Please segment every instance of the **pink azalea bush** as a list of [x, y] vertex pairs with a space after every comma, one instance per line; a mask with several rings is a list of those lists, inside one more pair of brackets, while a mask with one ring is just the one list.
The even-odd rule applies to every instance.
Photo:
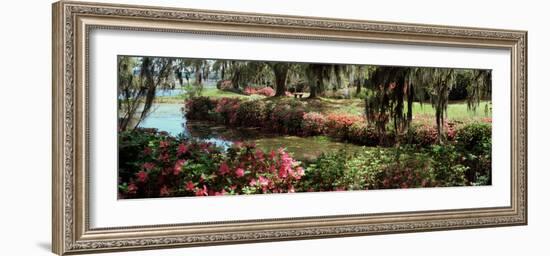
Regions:
[[226, 124], [233, 125], [235, 124], [237, 116], [237, 110], [239, 109], [241, 101], [239, 99], [235, 98], [222, 98], [218, 100], [215, 108], [215, 112], [218, 114], [221, 121]]
[[242, 102], [237, 110], [236, 115], [236, 125], [241, 126], [248, 127], [252, 127], [259, 126], [268, 121], [269, 117], [267, 111], [267, 107], [268, 107], [264, 101], [256, 100], [251, 101], [246, 101]]
[[207, 196], [270, 193], [282, 193], [295, 192], [295, 187], [304, 174], [304, 170], [292, 156], [282, 148], [275, 151], [265, 152], [251, 144], [236, 143], [224, 153], [210, 143], [181, 140], [152, 131], [139, 130], [131, 132], [123, 132], [120, 137], [121, 147], [119, 171], [119, 198], [133, 198], [173, 196]]
[[316, 112], [307, 112], [309, 113], [304, 113], [302, 123], [303, 121], [303, 134], [306, 135], [310, 135], [312, 136], [325, 134], [326, 130], [326, 123], [327, 119], [323, 114]]
[[305, 111], [304, 105], [299, 101], [289, 101], [288, 103], [282, 102], [275, 104], [270, 112], [271, 112], [269, 123], [269, 125], [274, 131], [282, 133], [289, 134], [299, 135], [302, 131], [302, 122]]
[[328, 115], [327, 114], [326, 129], [329, 135], [337, 138], [348, 139], [350, 136], [349, 132], [352, 125], [359, 122], [366, 123], [366, 120], [360, 116], [347, 114], [336, 113], [332, 113]]
[[247, 87], [244, 89], [244, 93], [247, 95], [254, 95], [252, 94], [262, 95], [267, 97], [271, 97], [275, 95], [275, 90], [269, 86], [258, 89], [253, 87]]
[[[270, 132], [303, 136], [310, 136], [323, 135], [331, 137], [361, 145], [376, 146], [380, 143], [379, 136], [373, 125], [363, 116], [344, 113], [334, 113], [324, 114], [317, 112], [307, 112], [303, 102], [290, 99], [283, 99], [276, 101], [254, 100], [243, 100], [236, 98], [209, 99], [205, 97], [199, 97], [186, 100], [186, 115], [188, 119], [209, 120], [233, 126], [252, 127], [258, 127]], [[410, 133], [397, 135], [392, 129], [387, 131], [386, 138], [388, 145], [392, 145], [400, 141], [411, 144], [416, 144], [422, 146], [432, 145], [438, 143], [437, 130], [433, 124], [433, 120], [421, 116], [415, 118], [415, 124], [410, 128]], [[448, 121], [444, 123], [445, 138], [449, 141], [454, 141], [458, 127], [456, 123]], [[482, 122], [490, 122], [490, 118]]]

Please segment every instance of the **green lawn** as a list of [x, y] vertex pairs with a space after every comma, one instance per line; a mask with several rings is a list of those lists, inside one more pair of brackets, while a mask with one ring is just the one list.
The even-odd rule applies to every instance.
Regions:
[[258, 95], [246, 95], [233, 92], [229, 91], [220, 90], [216, 88], [204, 88], [201, 95], [202, 96], [214, 98], [233, 97], [235, 97], [243, 99], [256, 99], [265, 98], [264, 96]]

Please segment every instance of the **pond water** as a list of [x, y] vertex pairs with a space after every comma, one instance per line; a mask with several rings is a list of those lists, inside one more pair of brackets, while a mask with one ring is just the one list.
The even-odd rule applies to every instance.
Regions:
[[337, 151], [343, 148], [350, 153], [360, 151], [364, 147], [332, 140], [329, 138], [321, 136], [313, 137], [303, 137], [266, 133], [256, 128], [233, 128], [208, 122], [194, 121], [186, 120], [181, 108], [183, 104], [167, 103], [156, 104], [149, 115], [140, 125], [140, 127], [149, 128], [157, 128], [158, 130], [165, 131], [174, 136], [181, 134], [188, 138], [210, 142], [224, 149], [231, 146], [234, 142], [245, 142], [254, 143], [260, 148], [267, 151], [276, 150], [281, 147], [285, 148], [292, 153], [293, 157], [299, 160], [311, 160], [323, 153]]
[[164, 89], [162, 90], [158, 90], [155, 92], [155, 96], [160, 97], [177, 96], [183, 94], [184, 90], [180, 89]]

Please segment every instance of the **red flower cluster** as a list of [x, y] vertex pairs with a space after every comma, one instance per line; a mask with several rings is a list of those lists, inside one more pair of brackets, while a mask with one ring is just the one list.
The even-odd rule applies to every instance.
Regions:
[[[171, 137], [152, 134], [148, 143], [138, 150], [140, 156], [131, 159], [135, 163], [123, 163], [127, 166], [138, 166], [128, 178], [122, 178], [119, 182], [120, 197], [127, 198], [159, 197], [168, 196], [207, 196], [265, 193], [279, 193], [294, 192], [296, 184], [304, 174], [303, 168], [285, 150], [281, 149], [267, 153], [250, 144], [236, 143], [226, 152], [222, 152], [209, 143], [181, 141]], [[130, 160], [120, 159], [125, 162]]]
[[347, 139], [349, 137], [349, 132], [352, 125], [359, 122], [366, 123], [366, 119], [360, 116], [347, 114], [340, 114], [332, 113], [327, 116], [326, 129], [329, 135], [334, 137]]
[[320, 135], [325, 133], [326, 129], [326, 123], [327, 119], [323, 114], [316, 112], [308, 112], [303, 115], [303, 131], [304, 135]]
[[275, 90], [272, 88], [268, 86], [269, 87], [264, 87], [260, 89], [258, 89], [251, 87], [246, 87], [244, 91], [245, 94], [248, 95], [256, 94], [265, 96], [270, 97], [275, 95]]
[[[300, 101], [282, 99], [278, 101], [250, 100], [244, 101], [234, 98], [209, 99], [207, 103], [204, 96], [187, 100], [187, 117], [191, 119], [206, 120], [212, 120], [217, 122], [234, 126], [259, 127], [267, 131], [302, 136], [309, 136], [324, 135], [362, 145], [375, 146], [380, 144], [379, 134], [373, 125], [369, 124], [364, 116], [345, 113], [336, 113], [324, 114], [316, 112], [306, 112], [304, 103]], [[413, 138], [406, 138], [406, 141], [424, 146], [431, 145], [438, 142], [437, 130], [433, 124], [433, 119], [425, 116], [414, 116]], [[397, 134], [392, 130], [387, 130], [384, 144], [390, 145], [412, 134]], [[455, 140], [457, 126], [451, 122], [445, 122], [444, 127], [446, 140]], [[388, 115], [380, 115], [373, 118], [388, 119]], [[250, 92], [256, 89], [248, 87]], [[483, 121], [490, 122], [490, 118]], [[202, 107], [196, 106], [203, 103]], [[195, 110], [199, 112], [194, 114]]]
[[215, 109], [216, 113], [220, 114], [222, 118], [226, 124], [231, 124], [231, 125], [235, 124], [237, 115], [237, 111], [239, 108], [240, 104], [240, 100], [236, 98], [222, 98], [217, 101], [216, 107]]

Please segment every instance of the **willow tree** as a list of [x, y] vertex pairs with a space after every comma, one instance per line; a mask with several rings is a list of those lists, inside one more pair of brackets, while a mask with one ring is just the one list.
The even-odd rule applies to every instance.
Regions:
[[[326, 83], [332, 80], [336, 82], [337, 86], [341, 87], [343, 83], [343, 77], [348, 74], [348, 70], [346, 65], [330, 64], [318, 64], [314, 63], [305, 65], [303, 71], [308, 82], [310, 93], [309, 98], [316, 98], [324, 92], [326, 88]], [[334, 88], [337, 89], [337, 87]]]
[[206, 60], [200, 59], [184, 59], [184, 64], [186, 67], [190, 67], [191, 71], [194, 75], [195, 79], [195, 85], [199, 87], [202, 87], [205, 70], [209, 70], [204, 67], [208, 65], [208, 64]]
[[[384, 67], [377, 67], [370, 75], [369, 83], [367, 83], [368, 92], [365, 101], [365, 111], [368, 122], [374, 123], [380, 140], [380, 144], [384, 145], [388, 144], [386, 133], [387, 124], [391, 121], [396, 132], [400, 133], [406, 130], [412, 121], [412, 104], [414, 97], [414, 92], [412, 84], [408, 82], [412, 69], [405, 67], [392, 67], [386, 66]], [[405, 111], [405, 103], [407, 103], [407, 108]]]
[[[119, 130], [127, 130], [134, 129], [139, 126], [140, 122], [145, 119], [150, 112], [153, 105], [157, 90], [160, 88], [170, 88], [169, 78], [174, 70], [173, 66], [174, 60], [170, 58], [134, 57], [120, 57], [118, 61], [118, 95]], [[140, 74], [136, 74], [138, 70]]]
[[430, 99], [431, 104], [435, 111], [435, 118], [438, 137], [438, 141], [441, 142], [445, 140], [444, 126], [447, 113], [447, 109], [449, 100], [449, 94], [455, 84], [456, 70], [451, 68], [415, 68], [412, 78], [414, 83], [418, 84], [420, 89], [426, 92]]
[[123, 56], [118, 58], [117, 63], [118, 74], [117, 79], [118, 87], [118, 100], [117, 104], [118, 110], [118, 127], [122, 130], [126, 130], [132, 118], [138, 110], [140, 104], [140, 100], [145, 96], [146, 88], [141, 86], [139, 79], [134, 73], [139, 64], [137, 59], [139, 58]]
[[218, 73], [221, 80], [225, 80], [226, 78], [227, 71], [230, 67], [230, 65], [231, 61], [225, 60], [216, 60], [212, 65], [212, 70]]
[[492, 92], [492, 74], [491, 70], [463, 70], [464, 75], [470, 79], [470, 82], [466, 89], [467, 89], [467, 103], [468, 109], [475, 111], [480, 104], [481, 100], [486, 99], [490, 97]]
[[422, 94], [428, 95], [431, 104], [435, 111], [435, 119], [438, 136], [438, 140], [441, 142], [445, 140], [445, 121], [447, 114], [447, 109], [449, 101], [449, 96], [450, 92], [456, 84], [458, 75], [460, 75], [468, 80], [466, 101], [467, 101], [468, 110], [475, 111], [481, 101], [491, 95], [491, 70], [474, 70], [470, 69], [466, 70], [447, 68], [415, 68], [413, 77], [411, 75], [413, 82], [422, 86], [418, 86], [423, 92]]
[[270, 66], [273, 72], [275, 85], [275, 96], [285, 96], [286, 92], [286, 88], [287, 76], [291, 67], [292, 63], [282, 62], [271, 62], [267, 64]]
[[264, 84], [271, 80], [273, 76], [272, 71], [270, 67], [266, 62], [252, 61], [231, 61], [229, 67], [230, 77], [233, 89], [237, 90], [246, 88], [250, 83], [259, 83]]

